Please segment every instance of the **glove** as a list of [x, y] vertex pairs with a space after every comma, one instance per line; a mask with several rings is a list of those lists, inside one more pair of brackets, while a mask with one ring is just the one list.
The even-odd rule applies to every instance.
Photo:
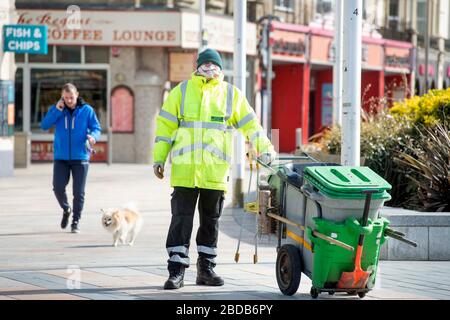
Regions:
[[275, 159], [275, 153], [266, 152], [266, 153], [261, 154], [259, 158], [261, 162], [265, 164], [266, 165], [270, 165]]
[[160, 179], [163, 179], [164, 175], [164, 164], [154, 164], [153, 167], [155, 176]]

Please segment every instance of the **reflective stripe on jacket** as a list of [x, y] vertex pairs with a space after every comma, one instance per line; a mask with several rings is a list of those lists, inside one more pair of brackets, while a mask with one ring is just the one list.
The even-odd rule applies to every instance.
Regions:
[[232, 129], [236, 128], [249, 140], [258, 152], [273, 152], [273, 147], [263, 130], [253, 110], [242, 92], [232, 85], [222, 80], [223, 78], [207, 81], [204, 77], [193, 74], [191, 80], [182, 82], [170, 92], [168, 98], [164, 103], [157, 120], [156, 136], [153, 157], [154, 163], [164, 164], [170, 151], [172, 151], [172, 161], [171, 186], [175, 186], [221, 190], [225, 191], [232, 157]]

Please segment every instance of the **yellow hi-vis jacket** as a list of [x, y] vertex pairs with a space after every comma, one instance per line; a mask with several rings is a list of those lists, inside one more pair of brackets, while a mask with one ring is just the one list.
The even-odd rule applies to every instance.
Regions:
[[153, 157], [154, 164], [164, 164], [169, 153], [172, 149], [172, 161], [171, 186], [195, 188], [193, 187], [226, 191], [230, 164], [232, 159], [232, 129], [236, 128], [250, 141], [258, 153], [274, 152], [274, 148], [261, 127], [253, 110], [242, 92], [232, 85], [224, 81], [222, 76], [218, 79], [208, 80], [204, 77], [193, 74], [190, 80], [182, 82], [171, 90], [157, 118], [156, 136]]

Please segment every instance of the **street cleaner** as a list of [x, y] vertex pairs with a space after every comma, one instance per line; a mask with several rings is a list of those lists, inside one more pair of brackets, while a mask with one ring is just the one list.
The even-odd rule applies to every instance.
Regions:
[[162, 180], [164, 176], [164, 165], [171, 150], [172, 153], [171, 185], [174, 189], [171, 201], [172, 216], [166, 242], [166, 246], [169, 257], [168, 262], [169, 279], [164, 283], [164, 289], [177, 289], [183, 286], [185, 270], [190, 265], [189, 250], [195, 209], [197, 201], [200, 218], [200, 224], [196, 238], [198, 255], [196, 285], [220, 286], [224, 284], [223, 279], [212, 270], [216, 265], [219, 219], [222, 212], [232, 156], [232, 138], [233, 128], [237, 129], [253, 146], [264, 163], [269, 164], [276, 158], [274, 148], [261, 127], [255, 113], [249, 104], [244, 94], [239, 89], [223, 80], [222, 61], [220, 54], [212, 49], [206, 49], [198, 54], [197, 67], [190, 80], [182, 82], [171, 90], [164, 103], [157, 119], [156, 137], [153, 155], [155, 175]]

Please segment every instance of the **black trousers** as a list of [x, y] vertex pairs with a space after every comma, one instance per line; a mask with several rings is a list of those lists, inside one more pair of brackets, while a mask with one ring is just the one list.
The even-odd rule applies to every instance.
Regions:
[[73, 185], [73, 220], [79, 220], [83, 209], [85, 193], [85, 188], [89, 164], [89, 162], [84, 160], [54, 160], [53, 181], [53, 191], [62, 209], [67, 210], [70, 206], [68, 202], [66, 191], [66, 187], [72, 173]]
[[218, 190], [179, 187], [175, 187], [172, 196], [171, 203], [172, 217], [166, 243], [166, 247], [168, 251], [169, 257], [168, 263], [189, 266], [189, 250], [191, 235], [193, 227], [193, 221], [197, 199], [198, 201], [198, 206], [200, 226], [197, 232], [196, 239], [198, 254], [213, 261], [217, 254], [216, 250], [218, 237], [219, 225], [219, 219], [223, 209], [224, 195], [224, 191]]

